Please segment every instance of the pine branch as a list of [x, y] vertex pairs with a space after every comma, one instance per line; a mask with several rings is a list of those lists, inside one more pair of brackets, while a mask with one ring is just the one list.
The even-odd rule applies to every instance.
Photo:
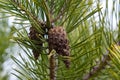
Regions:
[[55, 77], [56, 71], [56, 67], [55, 56], [53, 54], [50, 58], [50, 80], [56, 80], [56, 75]]
[[11, 2], [16, 6], [18, 6], [21, 10], [22, 11], [26, 13], [24, 14], [23, 12], [23, 15], [27, 15], [27, 17], [31, 19], [35, 22], [37, 23], [35, 24], [39, 23], [43, 24], [43, 22], [41, 22], [41, 21], [37, 19], [37, 17], [27, 10], [23, 5], [18, 3], [19, 2]]
[[50, 5], [51, 5], [50, 8], [50, 13], [52, 16], [54, 7], [55, 1], [53, 0], [51, 0]]
[[56, 80], [56, 66], [57, 68], [55, 56], [56, 51], [49, 49], [50, 51], [49, 58], [50, 58], [49, 62], [50, 64], [50, 80]]
[[[56, 18], [52, 19], [51, 22], [53, 23], [58, 20], [62, 17], [63, 17], [64, 14], [66, 9], [66, 5], [65, 2], [61, 9], [59, 13]], [[51, 4], [52, 4], [52, 3], [51, 2]], [[51, 13], [52, 13], [52, 12], [51, 11]]]
[[52, 23], [58, 20], [62, 17], [65, 12], [65, 8], [62, 8], [60, 12], [57, 17], [51, 20]]
[[[29, 57], [29, 61], [22, 59], [25, 65], [27, 62], [28, 69], [25, 68], [27, 67], [23, 65], [23, 67], [21, 67], [27, 71], [25, 73], [20, 70], [20, 74], [21, 73], [25, 74], [22, 76], [28, 79], [27, 75], [34, 80], [38, 79], [43, 80], [44, 78], [44, 80], [49, 78], [51, 80], [61, 79], [68, 80], [74, 80], [81, 79], [86, 80], [90, 79], [95, 76], [102, 70], [103, 70], [108, 63], [107, 63], [110, 59], [109, 54], [105, 55], [102, 56], [102, 58], [96, 65], [89, 69], [89, 65], [93, 62], [94, 59], [98, 59], [97, 53], [98, 54], [100, 54], [104, 52], [103, 48], [107, 46], [113, 42], [114, 35], [106, 31], [110, 31], [106, 29], [106, 25], [102, 21], [102, 19], [98, 21], [100, 23], [99, 24], [103, 24], [103, 26], [97, 24], [96, 19], [93, 19], [93, 22], [91, 22], [92, 18], [90, 17], [92, 16], [98, 12], [102, 9], [97, 7], [96, 8], [92, 8], [93, 2], [91, 2], [92, 0], [87, 1], [83, 0], [57, 0], [59, 1], [51, 0], [39, 0], [41, 1], [35, 0], [9, 0], [10, 3], [7, 3], [11, 6], [0, 4], [0, 6], [4, 9], [5, 9], [10, 13], [14, 13], [18, 17], [22, 19], [22, 18], [28, 21], [30, 21], [30, 25], [36, 29], [37, 29], [38, 35], [34, 33], [31, 35], [35, 34], [35, 37], [39, 38], [38, 41], [28, 39], [27, 41], [26, 38], [28, 35], [25, 38], [23, 33], [22, 33], [16, 29], [16, 31], [18, 34], [18, 38], [19, 39], [15, 38], [18, 42], [18, 44], [24, 44], [25, 49], [26, 48], [30, 48], [30, 46], [32, 50], [34, 48], [39, 51], [37, 52], [42, 52], [37, 61], [36, 61], [32, 58], [33, 54]], [[55, 43], [54, 47], [50, 46], [49, 47], [49, 43], [50, 37], [49, 39], [48, 30], [52, 28], [51, 24], [54, 23], [55, 21], [55, 25], [53, 28], [60, 24], [65, 27], [67, 32], [68, 32], [70, 38], [69, 39], [70, 43], [72, 44], [74, 43], [71, 50], [72, 55], [75, 55], [75, 60], [70, 64], [70, 61], [65, 62], [63, 58], [63, 60], [67, 68], [71, 67], [69, 68], [71, 69], [65, 69], [61, 62], [58, 66], [56, 60], [56, 54], [52, 54], [55, 52], [52, 53], [52, 49], [57, 49], [55, 50], [56, 52], [55, 53], [61, 54], [66, 53], [62, 57], [67, 55], [69, 58], [69, 49], [68, 42], [66, 38], [66, 34], [61, 34], [60, 30], [52, 31], [53, 33], [51, 43], [54, 42]], [[86, 71], [91, 71], [89, 72], [83, 77], [83, 72]], [[21, 61], [17, 60], [16, 59], [16, 63], [20, 64]], [[40, 46], [36, 44], [40, 41], [41, 42]], [[56, 32], [59, 32], [59, 35], [56, 36]], [[102, 49], [97, 50], [99, 49], [96, 47], [102, 47]], [[105, 28], [105, 34], [102, 33]], [[62, 40], [61, 44], [58, 40]], [[48, 48], [50, 53], [48, 56]], [[26, 29], [26, 34], [29, 32]], [[25, 54], [28, 54], [32, 52], [28, 51], [29, 52]], [[95, 28], [95, 30], [91, 30]], [[60, 44], [58, 47], [58, 43]], [[49, 59], [48, 61], [48, 57], [49, 55]], [[48, 65], [49, 63], [49, 67], [48, 69]], [[105, 71], [107, 72], [107, 68]], [[38, 50], [41, 49], [42, 51]], [[61, 45], [63, 46], [59, 47]], [[65, 73], [68, 72], [68, 74]], [[26, 2], [29, 1], [28, 3]], [[26, 25], [21, 25], [24, 26]], [[24, 32], [24, 27], [23, 30]], [[57, 42], [57, 47], [56, 45]], [[102, 44], [105, 43], [107, 44]], [[28, 47], [25, 46], [27, 45]], [[43, 48], [45, 47], [46, 49]], [[36, 62], [35, 64], [33, 63]]]
[[109, 63], [107, 62], [111, 59], [110, 58], [108, 54], [107, 55], [103, 55], [103, 57], [101, 61], [100, 62], [99, 61], [97, 65], [93, 66], [93, 67], [90, 72], [83, 77], [83, 80], [88, 80], [102, 70], [106, 68], [104, 67]]

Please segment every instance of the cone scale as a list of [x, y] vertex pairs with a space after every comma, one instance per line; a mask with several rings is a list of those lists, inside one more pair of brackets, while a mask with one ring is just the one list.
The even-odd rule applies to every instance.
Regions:
[[[54, 27], [50, 29], [48, 33], [48, 39], [49, 49], [52, 50], [54, 49], [58, 55], [66, 56], [70, 56], [69, 42], [68, 41], [66, 32], [63, 27]], [[68, 68], [70, 67], [70, 61], [66, 59], [67, 60], [63, 60], [64, 63], [67, 69]]]

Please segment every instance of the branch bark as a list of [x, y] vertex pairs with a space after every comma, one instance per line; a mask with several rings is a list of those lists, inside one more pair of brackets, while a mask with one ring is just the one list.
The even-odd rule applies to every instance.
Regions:
[[56, 63], [55, 56], [53, 54], [50, 58], [50, 80], [56, 80]]
[[98, 64], [92, 68], [90, 72], [83, 77], [83, 80], [88, 80], [95, 75], [100, 71], [106, 68], [104, 67], [109, 63], [107, 62], [111, 59], [110, 58], [108, 54], [107, 55], [103, 55], [103, 59], [98, 63], [100, 64]]

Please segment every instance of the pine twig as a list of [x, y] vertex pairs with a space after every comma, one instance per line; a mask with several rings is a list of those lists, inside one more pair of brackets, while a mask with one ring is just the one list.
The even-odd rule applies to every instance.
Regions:
[[[65, 12], [65, 10], [66, 6], [65, 8], [66, 4], [64, 4], [59, 13], [56, 17], [57, 18], [51, 19], [52, 24], [53, 23], [58, 20], [62, 17], [63, 17], [63, 16]], [[53, 15], [53, 12], [52, 13]]]
[[98, 64], [92, 68], [90, 72], [83, 77], [83, 80], [88, 80], [96, 74], [105, 68], [105, 66], [109, 63], [107, 62], [111, 59], [110, 58], [108, 54], [107, 55], [103, 55], [103, 59], [98, 63], [100, 64]]
[[62, 10], [61, 10], [57, 17], [51, 20], [52, 23], [56, 21], [61, 18], [61, 15], [62, 17], [64, 13], [64, 9]]
[[52, 16], [53, 12], [55, 2], [54, 4], [54, 2], [56, 1], [52, 0], [51, 1], [50, 6], [51, 4], [50, 9], [50, 13]]
[[[36, 16], [29, 11], [21, 4], [16, 0], [17, 1], [11, 1], [12, 4], [14, 4], [14, 6], [20, 7], [18, 8], [22, 11], [20, 12], [24, 15], [26, 15], [29, 19], [33, 20], [34, 24], [38, 25], [37, 26], [41, 25], [39, 26], [43, 27], [42, 24], [43, 26], [44, 22], [40, 21]], [[26, 13], [23, 13], [21, 12], [25, 12]]]
[[55, 57], [53, 54], [50, 58], [50, 80], [56, 80], [56, 76], [55, 78], [56, 71], [54, 70], [56, 70], [56, 66]]
[[50, 60], [50, 80], [56, 80], [56, 66], [57, 68], [56, 64], [55, 53], [56, 53], [53, 49], [48, 56], [50, 58], [49, 62]]

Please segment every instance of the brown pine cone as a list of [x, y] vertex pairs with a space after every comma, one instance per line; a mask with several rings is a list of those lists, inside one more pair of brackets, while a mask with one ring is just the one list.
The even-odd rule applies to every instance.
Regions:
[[[34, 40], [33, 44], [37, 46], [39, 46], [42, 47], [42, 41], [37, 36], [40, 33], [34, 27], [30, 27], [30, 33], [29, 33], [29, 37], [31, 40]], [[37, 60], [41, 51], [43, 50], [40, 50], [40, 48], [38, 50], [37, 49], [34, 49], [32, 50], [34, 57]], [[35, 42], [35, 41], [37, 41]], [[38, 52], [39, 51], [39, 52]]]
[[[68, 41], [66, 31], [62, 28], [64, 27], [55, 27], [51, 28], [48, 32], [48, 39], [49, 49], [52, 50], [52, 49], [56, 50], [56, 51], [59, 55], [66, 56], [70, 56], [70, 50]], [[66, 59], [67, 60], [63, 60], [63, 61], [68, 69], [70, 66], [70, 61]]]

